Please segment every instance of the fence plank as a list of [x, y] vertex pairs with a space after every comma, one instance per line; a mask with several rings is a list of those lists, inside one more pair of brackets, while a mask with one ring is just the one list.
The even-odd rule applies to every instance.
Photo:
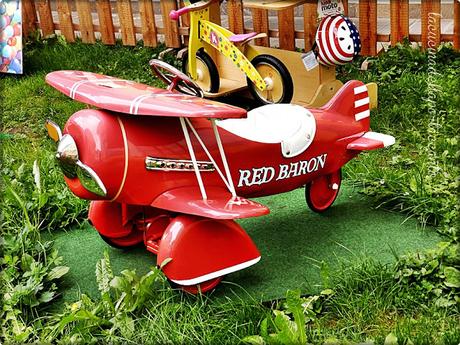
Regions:
[[434, 48], [440, 44], [441, 34], [441, 23], [440, 4], [440, 0], [422, 0], [421, 15], [422, 48]]
[[317, 3], [308, 3], [303, 5], [304, 29], [305, 52], [311, 49], [315, 41], [315, 36], [317, 28]]
[[209, 9], [210, 21], [218, 25], [221, 25], [221, 10], [220, 3], [218, 2], [214, 2], [210, 5]]
[[456, 0], [454, 0], [454, 35], [453, 40], [455, 49], [460, 49], [460, 2]]
[[342, 3], [344, 7], [344, 15], [347, 16], [348, 16], [348, 0], [342, 0]]
[[115, 37], [110, 0], [96, 0], [96, 7], [98, 15], [101, 38], [103, 43], [109, 45], [115, 45]]
[[123, 44], [128, 46], [132, 46], [136, 45], [136, 39], [134, 26], [133, 13], [131, 4], [131, 0], [117, 0], [117, 10], [119, 18], [121, 29], [122, 40]]
[[75, 37], [72, 20], [72, 15], [68, 0], [57, 0], [57, 9], [59, 20], [59, 27], [61, 34], [65, 37], [68, 42], [75, 42]]
[[81, 37], [84, 43], [95, 43], [95, 39], [93, 25], [91, 11], [92, 13], [91, 7], [91, 3], [86, 0], [76, 0], [76, 6], [79, 19], [79, 25]]
[[279, 40], [280, 48], [287, 50], [295, 50], [295, 29], [294, 12], [294, 8], [290, 8], [278, 11], [278, 18]]
[[37, 29], [37, 25], [36, 24], [37, 20], [37, 16], [34, 1], [32, 0], [22, 0], [22, 13], [23, 19], [22, 23], [23, 33], [24, 37], [28, 37], [32, 32], [33, 31]]
[[181, 47], [181, 38], [180, 40], [178, 21], [171, 20], [169, 17], [170, 10], [177, 10], [177, 5], [176, 1], [170, 0], [164, 0], [159, 3], [161, 3], [161, 10], [163, 18], [164, 28], [165, 42], [168, 47], [178, 48]]
[[252, 10], [253, 22], [253, 28], [255, 32], [262, 33], [264, 33], [268, 36], [264, 38], [260, 38], [255, 40], [255, 44], [260, 46], [264, 46], [268, 47], [270, 45], [269, 42], [269, 24], [268, 11], [266, 10], [253, 8]]
[[141, 19], [142, 30], [143, 40], [145, 46], [155, 47], [158, 43], [157, 38], [157, 33], [155, 23], [155, 17], [153, 4], [151, 0], [139, 0], [139, 11]]
[[377, 52], [377, 0], [359, 0], [359, 30], [361, 38], [362, 47], [361, 54], [374, 56]]
[[399, 42], [402, 42], [404, 37], [409, 37], [409, 0], [390, 0], [391, 31], [391, 45], [395, 46], [394, 45]]
[[53, 21], [51, 8], [51, 4], [49, 0], [40, 0], [36, 1], [36, 7], [38, 11], [40, 27], [42, 31], [42, 35], [45, 37], [54, 34], [54, 25]]
[[244, 33], [244, 22], [243, 5], [241, 0], [227, 0], [227, 9], [229, 26], [229, 30], [236, 34], [240, 34]]

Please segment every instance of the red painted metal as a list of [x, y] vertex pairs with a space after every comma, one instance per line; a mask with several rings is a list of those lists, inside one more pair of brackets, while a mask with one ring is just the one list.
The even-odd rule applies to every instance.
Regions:
[[[80, 161], [92, 169], [104, 184], [108, 194], [102, 198], [84, 189], [78, 179], [65, 179], [69, 187], [78, 197], [94, 200], [106, 200], [91, 203], [90, 218], [97, 230], [107, 238], [122, 239], [136, 231], [141, 234], [148, 250], [158, 254], [157, 263], [172, 259], [163, 269], [166, 276], [177, 284], [190, 287], [199, 284], [210, 289], [224, 274], [252, 265], [259, 260], [260, 254], [248, 235], [231, 219], [260, 216], [268, 213], [268, 208], [246, 198], [270, 195], [289, 191], [311, 183], [314, 203], [329, 207], [336, 195], [330, 191], [330, 184], [337, 182], [335, 173], [362, 150], [388, 146], [390, 137], [369, 131], [369, 100], [366, 87], [359, 81], [348, 82], [329, 103], [320, 109], [287, 108], [279, 125], [268, 129], [261, 135], [268, 138], [279, 131], [284, 122], [294, 121], [294, 114], [289, 114], [289, 109], [305, 112], [316, 126], [311, 143], [293, 156], [285, 153], [280, 142], [267, 140], [251, 140], [224, 126], [225, 121], [247, 121], [245, 110], [211, 101], [183, 95], [105, 76], [73, 71], [52, 72], [47, 77], [48, 83], [75, 99], [102, 108], [77, 111], [68, 121], [62, 133], [72, 135], [76, 143]], [[237, 196], [233, 196], [216, 171], [202, 171], [201, 175], [208, 199], [203, 200], [194, 171], [147, 170], [146, 157], [179, 161], [191, 159], [179, 117], [187, 117], [224, 174], [224, 165], [209, 118], [229, 119], [218, 123], [217, 130], [223, 145]], [[210, 161], [190, 129], [191, 141], [198, 161]], [[325, 201], [317, 197], [324, 191], [334, 194]], [[132, 115], [137, 108], [139, 116]]]
[[212, 187], [206, 189], [208, 198], [203, 200], [198, 187], [186, 187], [184, 188], [177, 188], [166, 192], [157, 197], [150, 206], [157, 208], [194, 215], [216, 219], [231, 219], [255, 217], [265, 215], [269, 213], [269, 209], [265, 206], [253, 201], [238, 196], [234, 198], [226, 189]]
[[382, 148], [384, 147], [384, 143], [381, 141], [362, 137], [355, 140], [347, 145], [347, 149], [352, 150], [356, 150], [360, 151], [367, 150], [372, 150]]
[[161, 264], [170, 258], [173, 259], [162, 268], [167, 278], [180, 285], [194, 285], [225, 275], [227, 271], [215, 277], [208, 277], [213, 273], [230, 269], [238, 265], [245, 265], [243, 264], [260, 259], [260, 254], [253, 242], [243, 229], [235, 222], [231, 220], [218, 220], [187, 215], [180, 215], [173, 220], [165, 231], [161, 241], [156, 263]]
[[[143, 84], [89, 72], [75, 71], [58, 71], [47, 74], [46, 79], [47, 83], [71, 98], [81, 102], [105, 109], [122, 113], [139, 115], [173, 117], [181, 116], [185, 117], [226, 118], [238, 118], [246, 116], [246, 111], [240, 108], [205, 99], [199, 98], [148, 86]], [[177, 107], [180, 102], [181, 106]]]

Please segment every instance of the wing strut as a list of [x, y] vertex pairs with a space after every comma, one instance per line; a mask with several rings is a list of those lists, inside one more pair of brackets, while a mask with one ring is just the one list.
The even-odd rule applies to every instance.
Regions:
[[[180, 121], [184, 134], [186, 142], [191, 158], [198, 183], [203, 200], [207, 200], [207, 196], [206, 193], [200, 172], [198, 166], [194, 151], [190, 138], [187, 128], [185, 123], [186, 119], [182, 117], [180, 117]], [[191, 125], [190, 122], [189, 125]]]
[[187, 127], [187, 124], [200, 144], [203, 150], [211, 161], [216, 170], [229, 191], [232, 195], [233, 199], [237, 197], [231, 174], [222, 143], [221, 139], [216, 126], [214, 118], [210, 120], [212, 125], [221, 158], [225, 169], [226, 177], [224, 175], [194, 127], [189, 119], [181, 117], [180, 120], [192, 162], [200, 190], [203, 200], [207, 200], [207, 196], [203, 181], [198, 166], [194, 150], [190, 138]]

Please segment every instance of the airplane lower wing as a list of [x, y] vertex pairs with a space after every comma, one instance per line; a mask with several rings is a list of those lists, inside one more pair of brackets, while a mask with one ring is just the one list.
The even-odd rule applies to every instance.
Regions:
[[265, 215], [269, 213], [269, 209], [265, 206], [253, 201], [238, 196], [234, 197], [224, 188], [212, 187], [207, 187], [206, 190], [208, 198], [204, 201], [198, 187], [184, 187], [175, 189], [165, 192], [159, 196], [152, 202], [151, 206], [166, 210], [216, 219], [234, 219], [255, 217]]
[[364, 133], [365, 134], [351, 142], [347, 146], [347, 150], [354, 150], [359, 151], [372, 150], [382, 148], [393, 145], [395, 142], [395, 138], [392, 136], [375, 132], [369, 132]]

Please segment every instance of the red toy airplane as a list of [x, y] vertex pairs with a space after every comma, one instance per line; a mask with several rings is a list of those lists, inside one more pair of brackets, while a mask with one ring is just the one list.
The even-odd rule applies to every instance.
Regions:
[[394, 137], [369, 131], [369, 100], [367, 88], [361, 81], [350, 81], [321, 109], [307, 109], [298, 105], [282, 104], [266, 105], [248, 112], [240, 108], [177, 92], [173, 88], [200, 96], [201, 91], [186, 75], [161, 61], [153, 61], [155, 66], [169, 71], [161, 77], [171, 82], [168, 91], [98, 74], [75, 71], [59, 71], [48, 74], [45, 80], [52, 86], [74, 99], [98, 108], [81, 110], [71, 116], [62, 132], [51, 120], [47, 124], [49, 135], [58, 142], [57, 156], [69, 187], [77, 197], [93, 200], [88, 213], [90, 221], [106, 242], [117, 247], [129, 247], [143, 242], [149, 251], [157, 255], [157, 262], [171, 282], [192, 293], [208, 291], [216, 286], [225, 275], [248, 267], [260, 261], [260, 253], [250, 238], [234, 219], [261, 216], [270, 212], [268, 208], [247, 198], [270, 195], [289, 191], [304, 185], [308, 204], [313, 211], [322, 212], [330, 207], [338, 194], [341, 181], [341, 167], [364, 150], [372, 150], [394, 144]]

